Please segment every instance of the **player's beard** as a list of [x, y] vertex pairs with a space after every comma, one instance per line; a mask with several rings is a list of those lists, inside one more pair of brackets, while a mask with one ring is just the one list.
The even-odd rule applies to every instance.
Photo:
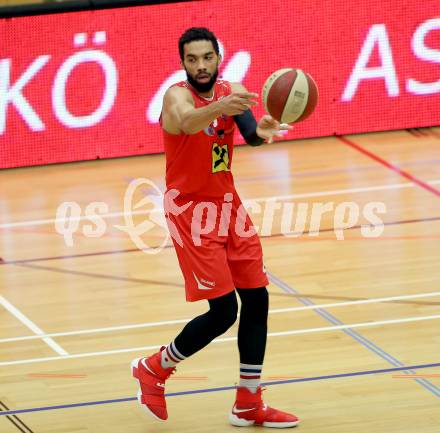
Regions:
[[198, 92], [201, 93], [205, 93], [210, 91], [214, 85], [218, 77], [218, 68], [216, 68], [215, 72], [212, 74], [210, 79], [208, 82], [204, 83], [199, 82], [196, 78], [192, 77], [186, 69], [185, 69], [187, 77], [187, 80], [192, 87]]

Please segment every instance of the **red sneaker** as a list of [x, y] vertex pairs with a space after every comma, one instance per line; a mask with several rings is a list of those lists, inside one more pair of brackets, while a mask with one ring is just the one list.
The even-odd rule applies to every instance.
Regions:
[[133, 377], [139, 381], [140, 388], [137, 395], [138, 401], [146, 412], [158, 420], [165, 421], [168, 417], [165, 398], [164, 394], [165, 390], [165, 382], [175, 370], [175, 368], [163, 368], [161, 365], [161, 353], [166, 347], [162, 347], [160, 351], [147, 358], [138, 358], [132, 361], [131, 365]]
[[283, 428], [294, 427], [299, 424], [299, 419], [295, 416], [267, 406], [263, 403], [261, 394], [263, 390], [259, 387], [256, 394], [254, 394], [246, 388], [242, 387], [237, 389], [236, 401], [229, 416], [229, 420], [232, 425], [242, 427], [255, 425], [259, 426], [277, 428]]

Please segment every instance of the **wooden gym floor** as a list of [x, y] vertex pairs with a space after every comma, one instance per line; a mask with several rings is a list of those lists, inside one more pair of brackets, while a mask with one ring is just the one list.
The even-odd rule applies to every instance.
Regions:
[[[305, 433], [440, 433], [440, 168], [440, 127], [417, 130], [388, 132], [337, 138], [333, 137], [277, 143], [256, 148], [236, 148], [234, 156], [235, 183], [243, 200], [258, 199], [251, 217], [260, 226], [271, 295], [268, 344], [262, 380], [267, 383], [266, 403], [297, 414], [303, 422], [296, 430]], [[149, 156], [0, 171], [0, 432], [68, 433], [223, 432], [237, 431], [226, 423], [239, 370], [234, 327], [214, 343], [181, 364], [167, 386], [170, 419], [162, 424], [145, 415], [135, 402], [136, 384], [130, 377], [129, 365], [132, 358], [150, 353], [176, 336], [185, 321], [206, 310], [206, 303], [185, 304], [182, 279], [173, 248], [165, 247], [156, 254], [146, 254], [165, 239], [161, 225], [144, 226], [141, 238], [147, 251], [141, 251], [120, 227], [145, 222], [152, 208], [139, 202], [155, 188], [144, 183], [133, 196], [139, 207], [124, 212], [124, 194], [131, 179], [147, 178], [163, 189], [164, 156]], [[272, 226], [262, 212], [272, 203], [302, 203], [303, 209], [326, 205], [330, 210], [322, 215], [319, 232], [307, 213], [304, 232], [296, 227], [287, 237], [280, 210], [275, 210]], [[82, 213], [74, 222], [58, 221], [58, 230], [74, 225], [70, 247], [55, 227], [56, 210], [63, 202], [76, 202]], [[365, 210], [373, 201], [385, 207], [383, 233], [378, 237], [365, 237]], [[101, 237], [87, 237], [87, 231], [98, 227], [84, 215], [90, 202], [104, 202]], [[359, 209], [360, 215], [349, 222], [350, 215], [335, 212], [339, 205]], [[354, 227], [334, 232], [346, 224]]]

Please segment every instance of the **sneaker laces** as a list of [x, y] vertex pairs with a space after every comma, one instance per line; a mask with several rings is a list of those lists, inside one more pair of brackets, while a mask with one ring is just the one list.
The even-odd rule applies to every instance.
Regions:
[[[264, 403], [262, 398], [259, 408], [260, 409], [265, 412], [265, 417], [271, 417], [275, 412], [276, 414], [276, 410]], [[267, 388], [261, 388], [261, 393], [267, 390]]]
[[268, 408], [267, 404], [266, 404], [263, 402], [262, 393], [268, 389], [266, 388], [260, 388], [261, 401], [260, 402], [257, 407], [259, 410], [260, 408], [264, 411], [266, 411]]

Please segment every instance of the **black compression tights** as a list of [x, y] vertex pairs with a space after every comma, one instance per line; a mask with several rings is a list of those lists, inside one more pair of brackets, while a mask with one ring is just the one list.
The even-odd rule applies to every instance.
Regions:
[[[267, 335], [268, 297], [268, 293], [265, 287], [251, 289], [236, 289], [242, 302], [238, 334], [238, 345], [241, 363], [259, 365], [263, 364]], [[236, 322], [238, 306], [235, 290], [227, 295], [208, 301], [210, 308], [207, 312], [191, 320], [174, 340], [175, 345], [179, 352], [187, 358], [209, 344], [212, 340], [225, 332]]]

